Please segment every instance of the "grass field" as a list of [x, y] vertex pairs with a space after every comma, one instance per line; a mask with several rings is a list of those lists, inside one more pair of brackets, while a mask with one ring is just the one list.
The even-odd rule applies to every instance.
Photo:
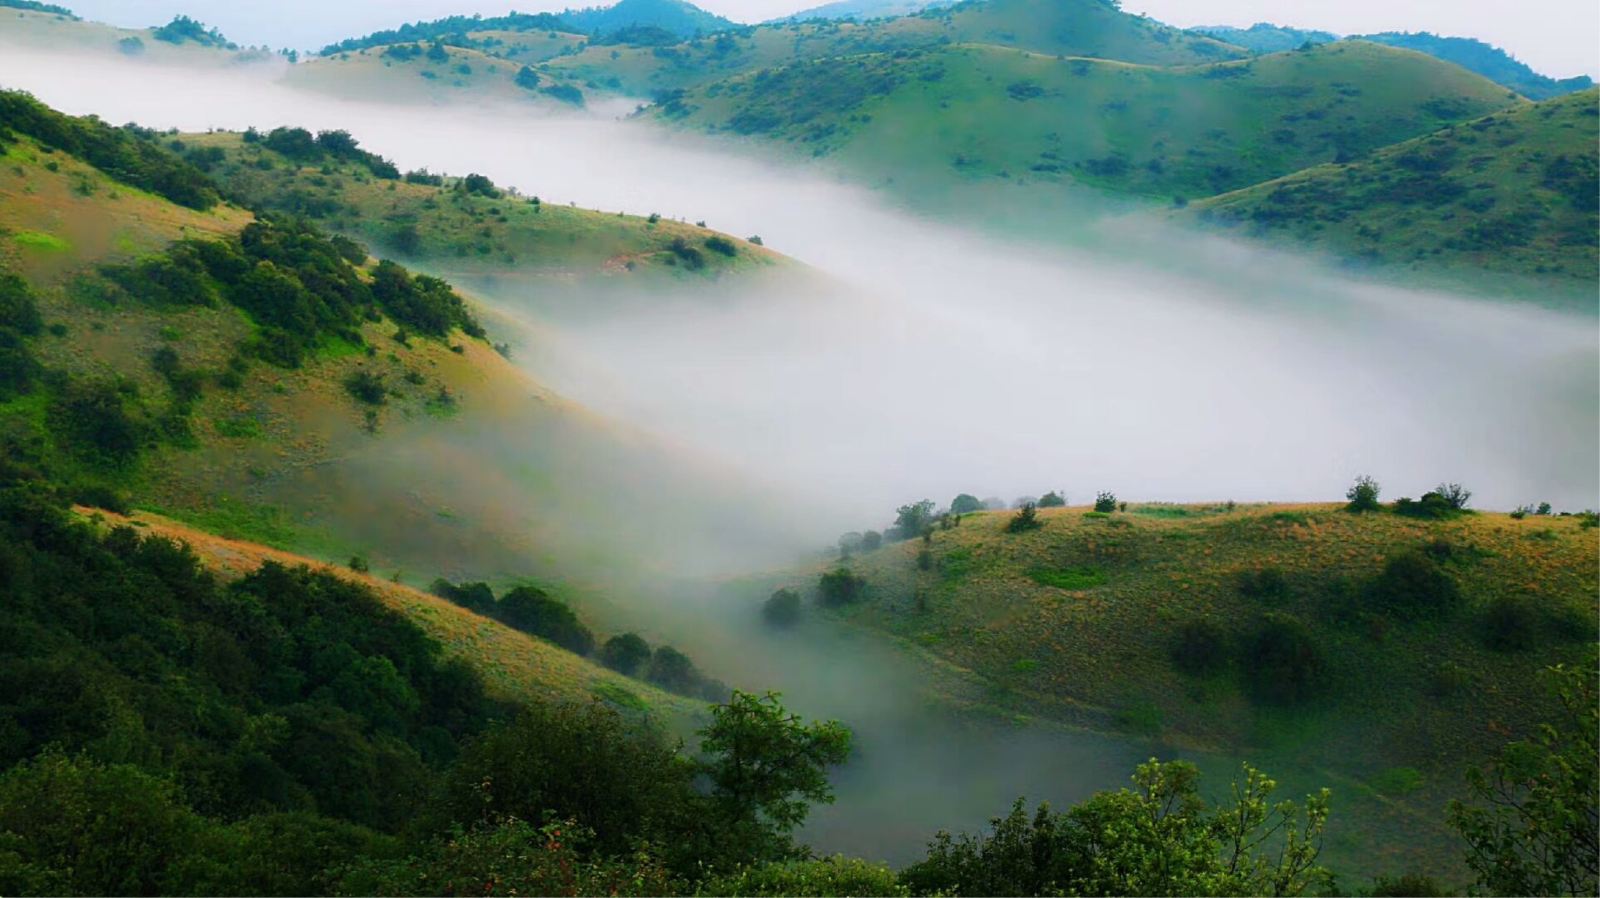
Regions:
[[695, 128], [778, 141], [801, 153], [836, 157], [847, 166], [882, 179], [940, 171], [959, 180], [1002, 178], [1021, 184], [1079, 183], [1166, 200], [1209, 196], [1373, 150], [1523, 102], [1485, 79], [1418, 53], [1349, 42], [1244, 61], [1186, 68], [1159, 68], [1098, 59], [1060, 57], [983, 44], [959, 44], [915, 54], [871, 54], [820, 60], [739, 77], [692, 91], [659, 109], [659, 116]]
[[1593, 89], [1535, 105], [1523, 105], [1378, 151], [1359, 161], [1321, 166], [1194, 204], [1180, 216], [1261, 238], [1309, 246], [1366, 264], [1388, 264], [1419, 273], [1454, 273], [1464, 280], [1484, 272], [1565, 281], [1582, 306], [1595, 310], [1594, 282], [1600, 259], [1595, 187], [1600, 169], [1600, 90]]

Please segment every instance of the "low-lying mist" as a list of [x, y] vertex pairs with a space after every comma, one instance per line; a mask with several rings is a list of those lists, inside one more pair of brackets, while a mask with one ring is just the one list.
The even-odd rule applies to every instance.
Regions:
[[[482, 174], [546, 201], [686, 219], [743, 237], [753, 235], [810, 267], [718, 281], [506, 278], [461, 281], [488, 305], [518, 364], [558, 394], [697, 456], [702, 465], [762, 489], [727, 513], [772, 524], [794, 542], [716, 568], [734, 576], [825, 546], [840, 532], [888, 525], [898, 504], [965, 492], [1008, 499], [1062, 489], [1075, 505], [1106, 489], [1129, 501], [1335, 501], [1357, 474], [1375, 475], [1388, 498], [1419, 494], [1445, 480], [1467, 483], [1482, 508], [1546, 501], [1572, 510], [1600, 504], [1600, 367], [1595, 318], [1346, 281], [1293, 257], [1246, 248], [1064, 198], [1052, 226], [1021, 236], [963, 225], [961, 214], [921, 217], [818, 166], [764, 161], [722, 145], [600, 115], [553, 117], [526, 108], [357, 104], [288, 90], [269, 69], [196, 73], [8, 49], [0, 58], [0, 85], [23, 88], [69, 112], [180, 130], [288, 126], [346, 130], [405, 169]], [[935, 825], [975, 825], [1021, 793], [1060, 800], [1118, 783], [1136, 751], [1089, 736], [956, 722], [921, 711], [922, 671], [878, 642], [827, 632], [784, 642], [758, 632], [751, 590], [674, 581], [618, 597], [617, 623], [679, 642], [711, 673], [739, 686], [783, 689], [805, 713], [838, 715], [862, 730], [861, 752], [842, 777], [840, 802], [809, 833], [821, 848], [907, 860]], [[544, 452], [542, 477], [559, 480], [593, 473]], [[518, 464], [517, 435], [506, 434], [504, 452], [475, 452], [472, 463]], [[656, 503], [659, 528], [695, 527]], [[699, 574], [707, 566], [682, 557], [652, 561]], [[429, 467], [409, 452], [408, 477], [426, 479]], [[517, 481], [484, 477], [486, 495]], [[472, 464], [454, 464], [451, 478], [472, 478]], [[639, 514], [620, 502], [608, 514]]]

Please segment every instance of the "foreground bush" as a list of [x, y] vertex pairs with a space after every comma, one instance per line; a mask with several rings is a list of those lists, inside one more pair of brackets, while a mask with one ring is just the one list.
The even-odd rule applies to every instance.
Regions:
[[887, 867], [852, 858], [836, 856], [823, 859], [781, 862], [741, 870], [734, 874], [718, 878], [703, 888], [701, 894], [711, 896], [817, 896], [821, 898], [852, 896], [860, 898], [907, 896], [910, 891], [900, 883], [895, 872]]

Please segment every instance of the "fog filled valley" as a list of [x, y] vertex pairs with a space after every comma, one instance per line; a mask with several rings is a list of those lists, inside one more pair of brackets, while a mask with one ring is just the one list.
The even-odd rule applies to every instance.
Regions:
[[[454, 893], [518, 838], [545, 847], [528, 878], [490, 886], [565, 894], [981, 894], [1014, 891], [1408, 894], [1582, 892], [1590, 874], [1482, 872], [1483, 818], [1443, 808], [1470, 793], [1466, 775], [1565, 710], [1591, 716], [1600, 460], [1600, 347], [1591, 283], [1524, 271], [1413, 277], [1185, 219], [1189, 200], [1006, 177], [853, 168], [853, 157], [676, 126], [640, 91], [591, 92], [586, 108], [481, 94], [442, 101], [366, 87], [343, 95], [279, 58], [234, 63], [44, 44], [0, 24], [0, 85], [62, 113], [155, 130], [136, 139], [205, 173], [221, 202], [185, 204], [18, 119], [0, 122], [0, 269], [39, 304], [31, 329], [18, 323], [16, 384], [0, 379], [6, 498], [0, 571], [47, 610], [47, 584], [114, 569], [136, 591], [144, 576], [215, 619], [149, 626], [73, 666], [157, 681], [146, 655], [179, 658], [243, 696], [270, 663], [170, 635], [229, 630], [241, 594], [282, 617], [271, 639], [335, 639], [357, 648], [273, 650], [328, 684], [299, 704], [254, 697], [208, 737], [245, 761], [188, 763], [160, 793], [239, 842], [195, 842], [195, 856], [244, 857], [282, 811], [328, 816], [315, 877], [263, 884], [176, 859], [120, 879], [72, 879], [42, 848], [51, 792], [180, 757], [134, 689], [102, 706], [61, 692], [6, 705], [5, 758], [25, 772], [0, 782], [0, 891]], [[979, 835], [1024, 796], [1010, 838], [1046, 840], [1071, 828], [1032, 811], [1103, 800], [1149, 758], [1193, 762], [1201, 784], [1156, 767], [1220, 811], [1258, 766], [1302, 807], [1261, 811], [1278, 859], [1204, 880], [1211, 860], [1166, 858], [1195, 879], [1005, 878], [1000, 842], [931, 845], [938, 830]], [[199, 250], [207, 303], [139, 305], [136, 262], [212, 239], [239, 245], [257, 271], [290, 271], [323, 299], [398, 282], [465, 298], [435, 332], [386, 294], [311, 337], [292, 365], [272, 360], [246, 279]], [[512, 763], [572, 732], [613, 738], [578, 710], [493, 729], [521, 701], [653, 719], [694, 761], [594, 750], [617, 778], [601, 787], [672, 805], [613, 840], [571, 752], [543, 768], [550, 809], [494, 804], [493, 778], [533, 790]], [[330, 812], [333, 781], [280, 758], [333, 750], [335, 725], [296, 717], [349, 685], [326, 671], [368, 654], [384, 607], [410, 618], [443, 653], [393, 661], [360, 701], [399, 709], [369, 716], [347, 781], [413, 776], [357, 810]], [[731, 689], [748, 723], [768, 690], [796, 715], [848, 726], [847, 751], [823, 727], [796, 756], [823, 757], [745, 814], [713, 747], [735, 730]], [[149, 421], [118, 464], [68, 451], [77, 384], [108, 376]], [[344, 254], [316, 271], [257, 243], [261, 224]], [[363, 153], [315, 149], [298, 160], [267, 136], [296, 128], [353, 136]], [[1574, 777], [1578, 814], [1561, 848], [1584, 865], [1593, 777]], [[45, 643], [50, 611], [0, 630], [0, 653]], [[193, 566], [141, 556], [135, 532], [191, 543]], [[21, 696], [57, 662], [5, 660], [0, 679]], [[796, 844], [894, 871], [791, 853], [783, 801], [797, 795]], [[332, 206], [291, 227], [283, 203], [327, 193]], [[1577, 704], [1543, 691], [1544, 669], [1563, 663]], [[36, 524], [33, 485], [71, 506]], [[742, 91], [684, 86], [708, 108]], [[620, 634], [643, 637], [643, 661], [621, 659]], [[561, 827], [590, 830], [595, 849], [561, 840]], [[276, 581], [272, 560], [316, 565]], [[550, 616], [515, 618], [518, 592]], [[1325, 833], [1317, 815], [1320, 788], [1334, 791]]]

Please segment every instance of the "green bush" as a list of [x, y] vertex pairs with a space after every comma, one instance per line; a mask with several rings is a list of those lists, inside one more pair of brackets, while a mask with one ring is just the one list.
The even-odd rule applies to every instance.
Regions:
[[1092, 510], [1096, 512], [1109, 514], [1118, 510], [1118, 500], [1114, 493], [1108, 492], [1099, 492]]
[[579, 655], [588, 655], [594, 648], [593, 633], [579, 621], [575, 613], [567, 606], [536, 587], [520, 586], [511, 590], [501, 597], [496, 607], [496, 616], [505, 624], [528, 634], [537, 636]]
[[611, 669], [626, 676], [634, 677], [643, 672], [652, 655], [650, 645], [641, 637], [633, 632], [611, 637], [602, 647], [599, 658], [602, 664]]
[[896, 873], [888, 867], [841, 855], [827, 858], [779, 862], [741, 869], [735, 873], [718, 877], [701, 888], [700, 893], [709, 896], [800, 896], [870, 898], [874, 896], [908, 896], [910, 891], [899, 883]]
[[1406, 620], [1428, 619], [1448, 615], [1460, 604], [1460, 592], [1455, 580], [1422, 551], [1409, 551], [1391, 558], [1369, 588], [1369, 606], [1372, 610]]
[[1172, 662], [1180, 670], [1186, 673], [1202, 676], [1214, 674], [1227, 666], [1229, 657], [1228, 635], [1219, 625], [1208, 619], [1196, 619], [1187, 622], [1180, 627], [1173, 640], [1170, 651]]
[[955, 498], [950, 505], [950, 514], [963, 515], [978, 512], [984, 509], [983, 503], [973, 495], [963, 493]]
[[1023, 533], [1042, 528], [1044, 523], [1038, 519], [1037, 507], [1034, 503], [1030, 502], [1023, 505], [1019, 511], [1007, 523], [1006, 532], [1013, 534]]
[[1058, 493], [1053, 491], [1046, 494], [1038, 500], [1037, 504], [1039, 508], [1056, 508], [1065, 507], [1067, 503], [1064, 497]]
[[847, 568], [841, 566], [833, 571], [823, 574], [819, 579], [819, 602], [826, 607], [839, 607], [861, 601], [865, 596], [866, 580], [857, 576]]
[[1252, 695], [1261, 701], [1277, 704], [1290, 704], [1305, 700], [1320, 689], [1324, 664], [1321, 653], [1308, 628], [1300, 621], [1290, 615], [1273, 613], [1263, 616], [1245, 642], [1242, 657], [1247, 686]]
[[1251, 570], [1242, 571], [1238, 577], [1238, 589], [1244, 596], [1259, 600], [1269, 599], [1276, 600], [1287, 598], [1289, 591], [1288, 582], [1281, 568], [1272, 566]]
[[738, 251], [736, 245], [729, 239], [719, 236], [711, 236], [704, 241], [708, 249], [727, 257], [735, 257]]
[[1381, 493], [1381, 487], [1372, 477], [1363, 475], [1357, 478], [1346, 494], [1348, 502], [1346, 507], [1348, 511], [1360, 513], [1379, 510], [1380, 506], [1378, 499]]
[[349, 394], [360, 402], [368, 405], [377, 406], [385, 404], [387, 400], [387, 391], [381, 378], [369, 371], [363, 369], [353, 372], [344, 379], [344, 387]]
[[1492, 600], [1485, 612], [1483, 622], [1483, 636], [1485, 645], [1494, 651], [1505, 652], [1525, 651], [1538, 645], [1542, 622], [1540, 611], [1531, 598], [1525, 595], [1501, 594]]
[[763, 605], [763, 618], [770, 625], [782, 628], [790, 627], [799, 622], [801, 611], [801, 600], [799, 594], [789, 589], [779, 589], [770, 596]]

